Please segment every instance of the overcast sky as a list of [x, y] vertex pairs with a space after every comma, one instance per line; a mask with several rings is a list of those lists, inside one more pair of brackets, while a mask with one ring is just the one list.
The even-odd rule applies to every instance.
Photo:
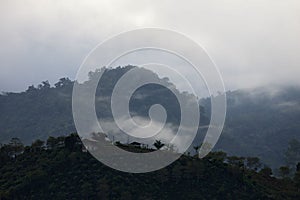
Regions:
[[163, 0], [91, 0], [87, 1], [65, 0], [31, 0], [25, 1], [1, 0], [0, 5], [0, 91], [18, 91], [25, 90], [29, 84], [37, 84], [44, 80], [48, 80], [53, 84], [61, 77], [67, 76], [73, 79], [81, 63], [90, 50], [104, 40], [113, 35], [136, 28], [149, 27], [157, 27], [171, 29], [186, 34], [204, 47], [218, 66], [224, 79], [226, 88], [231, 89], [260, 86], [265, 85], [300, 84], [299, 76], [300, 72], [300, 0], [231, 0], [219, 1], [215, 0], [203, 1], [195, 0], [185, 1]]

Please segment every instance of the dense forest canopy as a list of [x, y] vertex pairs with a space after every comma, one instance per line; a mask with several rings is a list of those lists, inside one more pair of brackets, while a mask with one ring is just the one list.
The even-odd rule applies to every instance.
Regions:
[[[0, 148], [0, 199], [118, 199], [242, 199], [300, 199], [300, 164], [298, 164], [296, 173], [290, 177], [287, 172], [287, 167], [281, 167], [279, 179], [272, 176], [272, 169], [262, 165], [258, 158], [252, 157], [247, 158], [227, 155], [223, 152], [211, 152], [205, 159], [200, 159], [196, 156], [185, 155], [166, 168], [154, 172], [142, 174], [133, 174], [120, 172], [109, 168], [99, 162], [86, 151], [76, 134], [56, 138], [51, 136], [46, 141], [36, 140], [29, 146], [23, 146], [19, 139], [15, 138], [9, 143]], [[126, 144], [114, 143], [119, 147], [129, 151], [137, 152], [154, 150], [136, 146], [135, 144]]]

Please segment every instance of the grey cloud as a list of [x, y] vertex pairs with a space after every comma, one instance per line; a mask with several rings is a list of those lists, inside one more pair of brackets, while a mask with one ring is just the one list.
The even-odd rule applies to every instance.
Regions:
[[176, 30], [189, 36], [204, 47], [219, 67], [224, 79], [227, 89], [232, 89], [265, 85], [299, 84], [300, 64], [298, 53], [300, 49], [300, 28], [299, 24], [300, 14], [300, 2], [296, 0], [279, 1], [269, 0], [259, 0], [247, 1], [229, 0], [222, 2], [214, 0], [210, 1], [200, 1], [176, 2], [169, 0], [165, 0], [157, 2], [145, 0], [137, 1], [129, 0], [75, 1], [28, 1], [23, 2], [13, 1], [1, 1], [0, 6], [0, 45], [0, 91], [17, 91], [24, 90], [29, 84], [35, 84], [47, 79], [52, 83], [62, 76], [74, 77], [79, 66], [89, 51], [100, 42], [109, 37], [120, 32], [140, 27], [158, 27]]

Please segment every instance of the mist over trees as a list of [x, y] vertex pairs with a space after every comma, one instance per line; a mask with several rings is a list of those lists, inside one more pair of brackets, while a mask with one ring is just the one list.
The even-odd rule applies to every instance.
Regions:
[[[300, 126], [298, 122], [300, 118], [300, 89], [293, 87], [279, 88], [277, 92], [271, 92], [263, 88], [259, 88], [251, 90], [247, 90], [227, 91], [227, 97], [228, 105], [226, 121], [223, 132], [215, 148], [217, 150], [224, 150], [230, 155], [236, 155], [246, 157], [259, 157], [262, 162], [273, 168], [279, 168], [280, 166], [287, 165], [286, 161], [295, 159], [295, 155], [291, 152], [286, 155], [286, 151], [290, 141], [293, 139], [300, 140], [299, 132]], [[72, 115], [72, 90], [74, 82], [68, 78], [62, 78], [52, 87], [47, 80], [36, 86], [29, 86], [25, 92], [17, 93], [5, 93], [0, 96], [0, 143], [8, 143], [13, 136], [19, 138], [27, 145], [38, 139], [45, 141], [50, 136], [56, 137], [72, 132], [76, 132]], [[144, 117], [148, 117], [148, 111], [150, 106], [156, 103], [161, 103], [166, 109], [168, 113], [168, 117], [167, 121], [174, 124], [178, 124], [180, 120], [180, 111], [177, 100], [172, 93], [166, 89], [157, 85], [146, 85], [135, 92], [133, 97], [130, 102], [130, 110], [136, 115]], [[110, 98], [114, 86], [121, 76], [134, 66], [128, 66], [109, 69], [102, 68], [104, 74], [101, 81], [101, 87], [98, 87], [96, 93], [96, 110], [98, 118], [107, 119], [111, 119]], [[193, 146], [201, 145], [206, 130], [205, 126], [209, 123], [210, 107], [209, 98], [200, 100], [201, 120], [199, 125], [205, 128], [200, 128], [198, 134], [189, 150], [192, 155], [196, 152]], [[140, 69], [142, 75], [153, 76], [154, 79], [166, 82], [168, 79], [161, 79], [154, 73], [148, 70]], [[100, 71], [96, 71], [89, 74], [89, 79], [93, 81]], [[188, 101], [188, 94], [182, 93], [183, 97]], [[295, 166], [295, 162], [289, 164]]]

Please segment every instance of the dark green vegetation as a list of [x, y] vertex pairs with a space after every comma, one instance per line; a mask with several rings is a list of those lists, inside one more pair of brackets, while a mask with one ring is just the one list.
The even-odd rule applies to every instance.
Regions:
[[57, 84], [55, 88], [50, 88], [49, 82], [44, 82], [36, 88], [31, 85], [26, 92], [18, 93], [8, 93], [0, 96], [0, 142], [5, 143], [12, 137], [19, 137], [24, 143], [29, 144], [36, 139], [45, 139], [49, 136], [57, 136], [65, 134], [66, 132], [74, 132], [75, 129], [72, 117], [72, 109], [71, 105], [72, 101], [71, 96], [73, 86], [73, 82], [67, 79], [62, 79]]
[[[215, 149], [227, 151], [229, 155], [248, 156], [257, 156], [266, 164], [274, 168], [278, 168], [286, 163], [284, 151], [285, 152], [289, 142], [294, 139], [300, 140], [300, 88], [287, 87], [278, 89], [277, 92], [262, 88], [251, 90], [240, 90], [232, 92], [227, 92], [228, 106], [225, 127], [220, 139]], [[50, 136], [60, 136], [70, 132], [75, 132], [71, 106], [72, 96], [72, 89], [74, 82], [64, 78], [51, 87], [48, 82], [44, 82], [37, 87], [30, 86], [26, 92], [16, 93], [7, 93], [0, 95], [0, 143], [8, 143], [11, 137], [19, 137], [25, 144], [29, 144], [36, 139], [46, 140]], [[146, 85], [138, 90], [131, 99], [130, 106], [133, 115], [137, 115], [147, 117], [149, 107], [155, 103], [159, 103], [163, 104], [168, 112], [168, 122], [176, 124], [180, 121], [180, 112], [178, 108], [178, 103], [172, 93], [165, 88], [155, 85]], [[97, 114], [99, 118], [111, 119], [110, 100], [111, 92], [119, 78], [133, 67], [129, 66], [123, 68], [107, 69], [101, 80], [101, 87], [97, 89], [96, 106]], [[201, 125], [206, 125], [209, 121], [209, 99], [201, 99]], [[151, 76], [160, 81], [170, 85], [167, 79], [161, 79], [155, 74], [147, 70], [141, 69], [141, 76], [136, 78], [141, 78], [144, 76]], [[198, 137], [195, 139], [194, 146], [202, 143], [204, 131], [199, 131]], [[98, 72], [90, 73], [90, 80], [94, 80]], [[189, 94], [182, 94], [188, 103]]]
[[[96, 160], [88, 153], [82, 151], [82, 144], [75, 133], [69, 136], [56, 138], [50, 137], [45, 144], [41, 139], [36, 141], [30, 146], [23, 147], [18, 139], [13, 139], [10, 144], [1, 147], [0, 178], [0, 199], [116, 199], [238, 199], [300, 199], [300, 165], [297, 166], [298, 171], [293, 179], [289, 178], [278, 179], [271, 176], [272, 172], [270, 168], [256, 169], [260, 166], [258, 158], [227, 157], [224, 152], [212, 152], [206, 158], [202, 159], [185, 155], [168, 167], [154, 172], [143, 174], [129, 174], [116, 171], [105, 166]], [[132, 151], [140, 151], [137, 147], [122, 145], [122, 148]]]
[[[216, 148], [225, 150], [228, 154], [243, 156], [257, 156], [265, 163], [272, 167], [277, 168], [286, 163], [286, 157], [285, 153], [290, 141], [294, 139], [300, 140], [300, 88], [290, 87], [272, 89], [260, 88], [227, 92], [227, 113], [225, 125], [220, 139]], [[202, 104], [207, 112], [210, 110], [206, 99], [206, 102]], [[296, 161], [300, 162], [300, 157]]]
[[[7, 143], [11, 137], [19, 137], [25, 144], [29, 144], [36, 139], [46, 140], [50, 136], [60, 136], [66, 133], [76, 131], [73, 120], [72, 111], [72, 91], [74, 82], [66, 78], [63, 78], [51, 88], [47, 80], [37, 87], [30, 86], [26, 92], [16, 93], [6, 93], [0, 96], [0, 142]], [[161, 104], [166, 108], [168, 116], [167, 122], [178, 124], [180, 120], [180, 109], [177, 101], [175, 95], [166, 88], [155, 84], [148, 84], [138, 89], [134, 94], [130, 102], [130, 109], [133, 115], [147, 117], [150, 106], [157, 103]], [[83, 84], [83, 87], [89, 87], [89, 84], [94, 81], [101, 70], [106, 70], [100, 81], [100, 85], [97, 89], [96, 94], [96, 108], [97, 116], [102, 119], [111, 119], [112, 117], [110, 102], [110, 98], [114, 87], [121, 76], [133, 67], [128, 66], [123, 68], [119, 67], [115, 69], [102, 69], [98, 71], [89, 73], [89, 80]], [[145, 76], [152, 77], [160, 82], [163, 82], [167, 85], [172, 85], [165, 79], [161, 79], [155, 74], [148, 70], [140, 69], [141, 75], [137, 78], [141, 79]], [[189, 99], [189, 94], [181, 94], [187, 103]], [[202, 115], [202, 124], [208, 122], [208, 119]]]

